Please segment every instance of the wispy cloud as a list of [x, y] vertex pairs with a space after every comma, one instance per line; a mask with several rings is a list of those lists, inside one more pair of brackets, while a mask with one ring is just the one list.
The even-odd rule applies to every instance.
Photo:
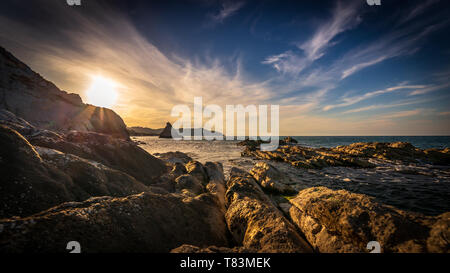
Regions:
[[415, 90], [409, 93], [409, 95], [413, 96], [416, 95], [422, 95], [427, 94], [431, 92], [437, 91], [445, 88], [449, 88], [450, 87], [450, 83], [443, 83], [445, 84], [441, 84], [429, 86], [428, 87]]
[[237, 13], [237, 11], [241, 9], [244, 6], [245, 2], [227, 1], [226, 1], [222, 3], [221, 8], [217, 13], [209, 15], [210, 19], [212, 20], [214, 24], [223, 23], [225, 19], [232, 16]]
[[358, 7], [355, 3], [344, 5], [339, 1], [334, 9], [333, 9], [331, 18], [320, 25], [319, 26], [314, 33], [311, 38], [303, 42], [296, 42], [297, 48], [298, 49], [302, 50], [303, 54], [287, 51], [280, 54], [267, 57], [262, 63], [265, 64], [270, 64], [277, 70], [282, 73], [299, 74], [305, 68], [310, 65], [315, 61], [321, 58], [326, 52], [326, 50], [336, 44], [337, 42], [333, 40], [337, 35], [354, 27], [360, 23], [361, 19], [357, 16]]
[[366, 93], [365, 94], [351, 97], [346, 97], [342, 98], [342, 103], [332, 105], [328, 105], [323, 108], [324, 111], [327, 111], [336, 108], [349, 106], [370, 98], [384, 94], [394, 92], [399, 90], [408, 89], [422, 89], [427, 87], [424, 85], [399, 85], [397, 86], [391, 87]]
[[337, 43], [331, 41], [339, 34], [354, 27], [362, 21], [358, 15], [358, 7], [354, 4], [358, 2], [351, 4], [343, 5], [342, 2], [338, 1], [336, 6], [332, 13], [332, 18], [328, 21], [319, 26], [319, 27], [310, 40], [298, 45], [299, 48], [303, 50], [306, 54], [307, 59], [313, 61], [322, 57], [325, 53], [326, 49]]

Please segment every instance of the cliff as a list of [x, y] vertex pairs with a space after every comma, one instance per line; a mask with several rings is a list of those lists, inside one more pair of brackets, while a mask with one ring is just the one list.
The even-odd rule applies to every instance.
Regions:
[[86, 104], [82, 100], [78, 94], [70, 94], [61, 90], [54, 84], [44, 78], [0, 46], [0, 109], [5, 109], [26, 120], [33, 125], [45, 129], [64, 132], [65, 131], [75, 130], [84, 132], [88, 131], [107, 134], [123, 139], [129, 139], [129, 135], [125, 124], [120, 116], [110, 109], [98, 107]]

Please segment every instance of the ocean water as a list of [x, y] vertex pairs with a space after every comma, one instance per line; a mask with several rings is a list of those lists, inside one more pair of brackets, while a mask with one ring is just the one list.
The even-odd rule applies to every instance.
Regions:
[[[251, 169], [254, 163], [252, 159], [241, 157], [241, 152], [245, 148], [236, 144], [240, 141], [212, 141], [178, 140], [160, 138], [153, 136], [146, 136], [142, 137], [134, 137], [132, 138], [146, 144], [139, 145], [144, 149], [151, 154], [179, 151], [187, 154], [192, 158], [204, 164], [208, 161], [223, 163], [226, 175], [233, 166], [245, 169]], [[409, 142], [418, 147], [423, 149], [434, 148], [443, 148], [450, 147], [450, 136], [424, 136], [410, 137], [372, 136], [374, 137], [360, 136], [353, 137], [345, 136], [316, 136], [297, 136], [293, 137], [298, 141], [300, 145], [311, 147], [333, 147], [341, 145], [346, 145], [357, 142], [399, 142], [397, 141]]]
[[408, 142], [417, 147], [423, 149], [435, 148], [442, 149], [450, 147], [450, 136], [296, 136], [292, 137], [300, 143], [298, 144], [309, 147], [325, 147], [329, 148], [338, 146], [343, 145], [347, 145], [358, 142]]

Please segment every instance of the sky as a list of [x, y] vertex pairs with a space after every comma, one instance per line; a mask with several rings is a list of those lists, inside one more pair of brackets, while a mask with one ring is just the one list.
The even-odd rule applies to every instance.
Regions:
[[179, 104], [193, 105], [194, 96], [202, 96], [204, 104], [232, 105], [280, 105], [280, 135], [450, 135], [450, 3], [445, 0], [424, 0], [420, 1], [382, 0], [380, 6], [369, 6], [365, 0], [333, 1], [179, 0], [149, 1], [81, 0], [81, 6], [68, 6], [65, 0], [3, 0], [0, 9], [0, 44], [43, 76], [63, 90], [80, 95], [84, 101], [88, 100], [86, 92], [91, 84], [93, 76], [98, 75], [112, 80], [117, 84], [118, 100], [111, 108], [119, 114], [129, 126], [164, 127], [165, 123], [178, 119], [170, 116], [172, 107]]

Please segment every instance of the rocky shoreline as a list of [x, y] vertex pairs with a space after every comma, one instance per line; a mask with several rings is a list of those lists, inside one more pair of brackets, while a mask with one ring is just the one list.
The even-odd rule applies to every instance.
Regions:
[[[313, 252], [330, 253], [367, 252], [366, 246], [369, 241], [379, 241], [384, 252], [449, 252], [450, 212], [433, 217], [405, 211], [375, 201], [373, 197], [344, 190], [334, 190], [324, 187], [310, 187], [297, 191], [287, 176], [271, 164], [261, 161], [249, 172], [233, 167], [227, 180], [221, 164], [210, 162], [202, 164], [179, 152], [161, 155], [159, 159], [143, 151], [134, 143], [95, 133], [84, 132], [54, 133], [24, 135], [2, 124], [0, 131], [2, 185], [0, 227], [0, 253], [45, 252], [66, 252], [65, 245], [72, 240], [79, 241], [84, 252], [145, 252], [202, 253], [223, 252], [306, 253]], [[134, 163], [146, 166], [146, 172], [135, 172]], [[113, 160], [107, 154], [117, 154]]]
[[[187, 253], [237, 252], [284, 253], [365, 252], [368, 241], [379, 241], [383, 252], [450, 252], [450, 213], [448, 208], [449, 150], [420, 150], [407, 143], [361, 143], [329, 149], [313, 149], [296, 145], [292, 139], [285, 139], [279, 149], [273, 152], [261, 152], [255, 142], [245, 141], [242, 156], [260, 160], [249, 169], [231, 168], [225, 173], [221, 162], [199, 162], [180, 151], [151, 155], [132, 141], [122, 119], [111, 110], [84, 104], [79, 97], [62, 91], [0, 47], [0, 94], [2, 98], [0, 112], [0, 253], [64, 253], [68, 242], [78, 241], [84, 253], [114, 252]], [[423, 206], [439, 213], [419, 213], [410, 205], [406, 211], [382, 198], [386, 192], [380, 189], [380, 196], [370, 196], [380, 185], [370, 182], [372, 174], [377, 181], [381, 171], [398, 167], [400, 186], [381, 185], [381, 189], [391, 189], [400, 201], [409, 200], [403, 192], [413, 189], [411, 196], [418, 198], [421, 193], [432, 194], [436, 200]], [[355, 174], [355, 169], [368, 178], [362, 182], [341, 175]], [[402, 181], [411, 176], [419, 181]], [[349, 188], [339, 187], [341, 179]], [[396, 183], [390, 175], [386, 180]]]

